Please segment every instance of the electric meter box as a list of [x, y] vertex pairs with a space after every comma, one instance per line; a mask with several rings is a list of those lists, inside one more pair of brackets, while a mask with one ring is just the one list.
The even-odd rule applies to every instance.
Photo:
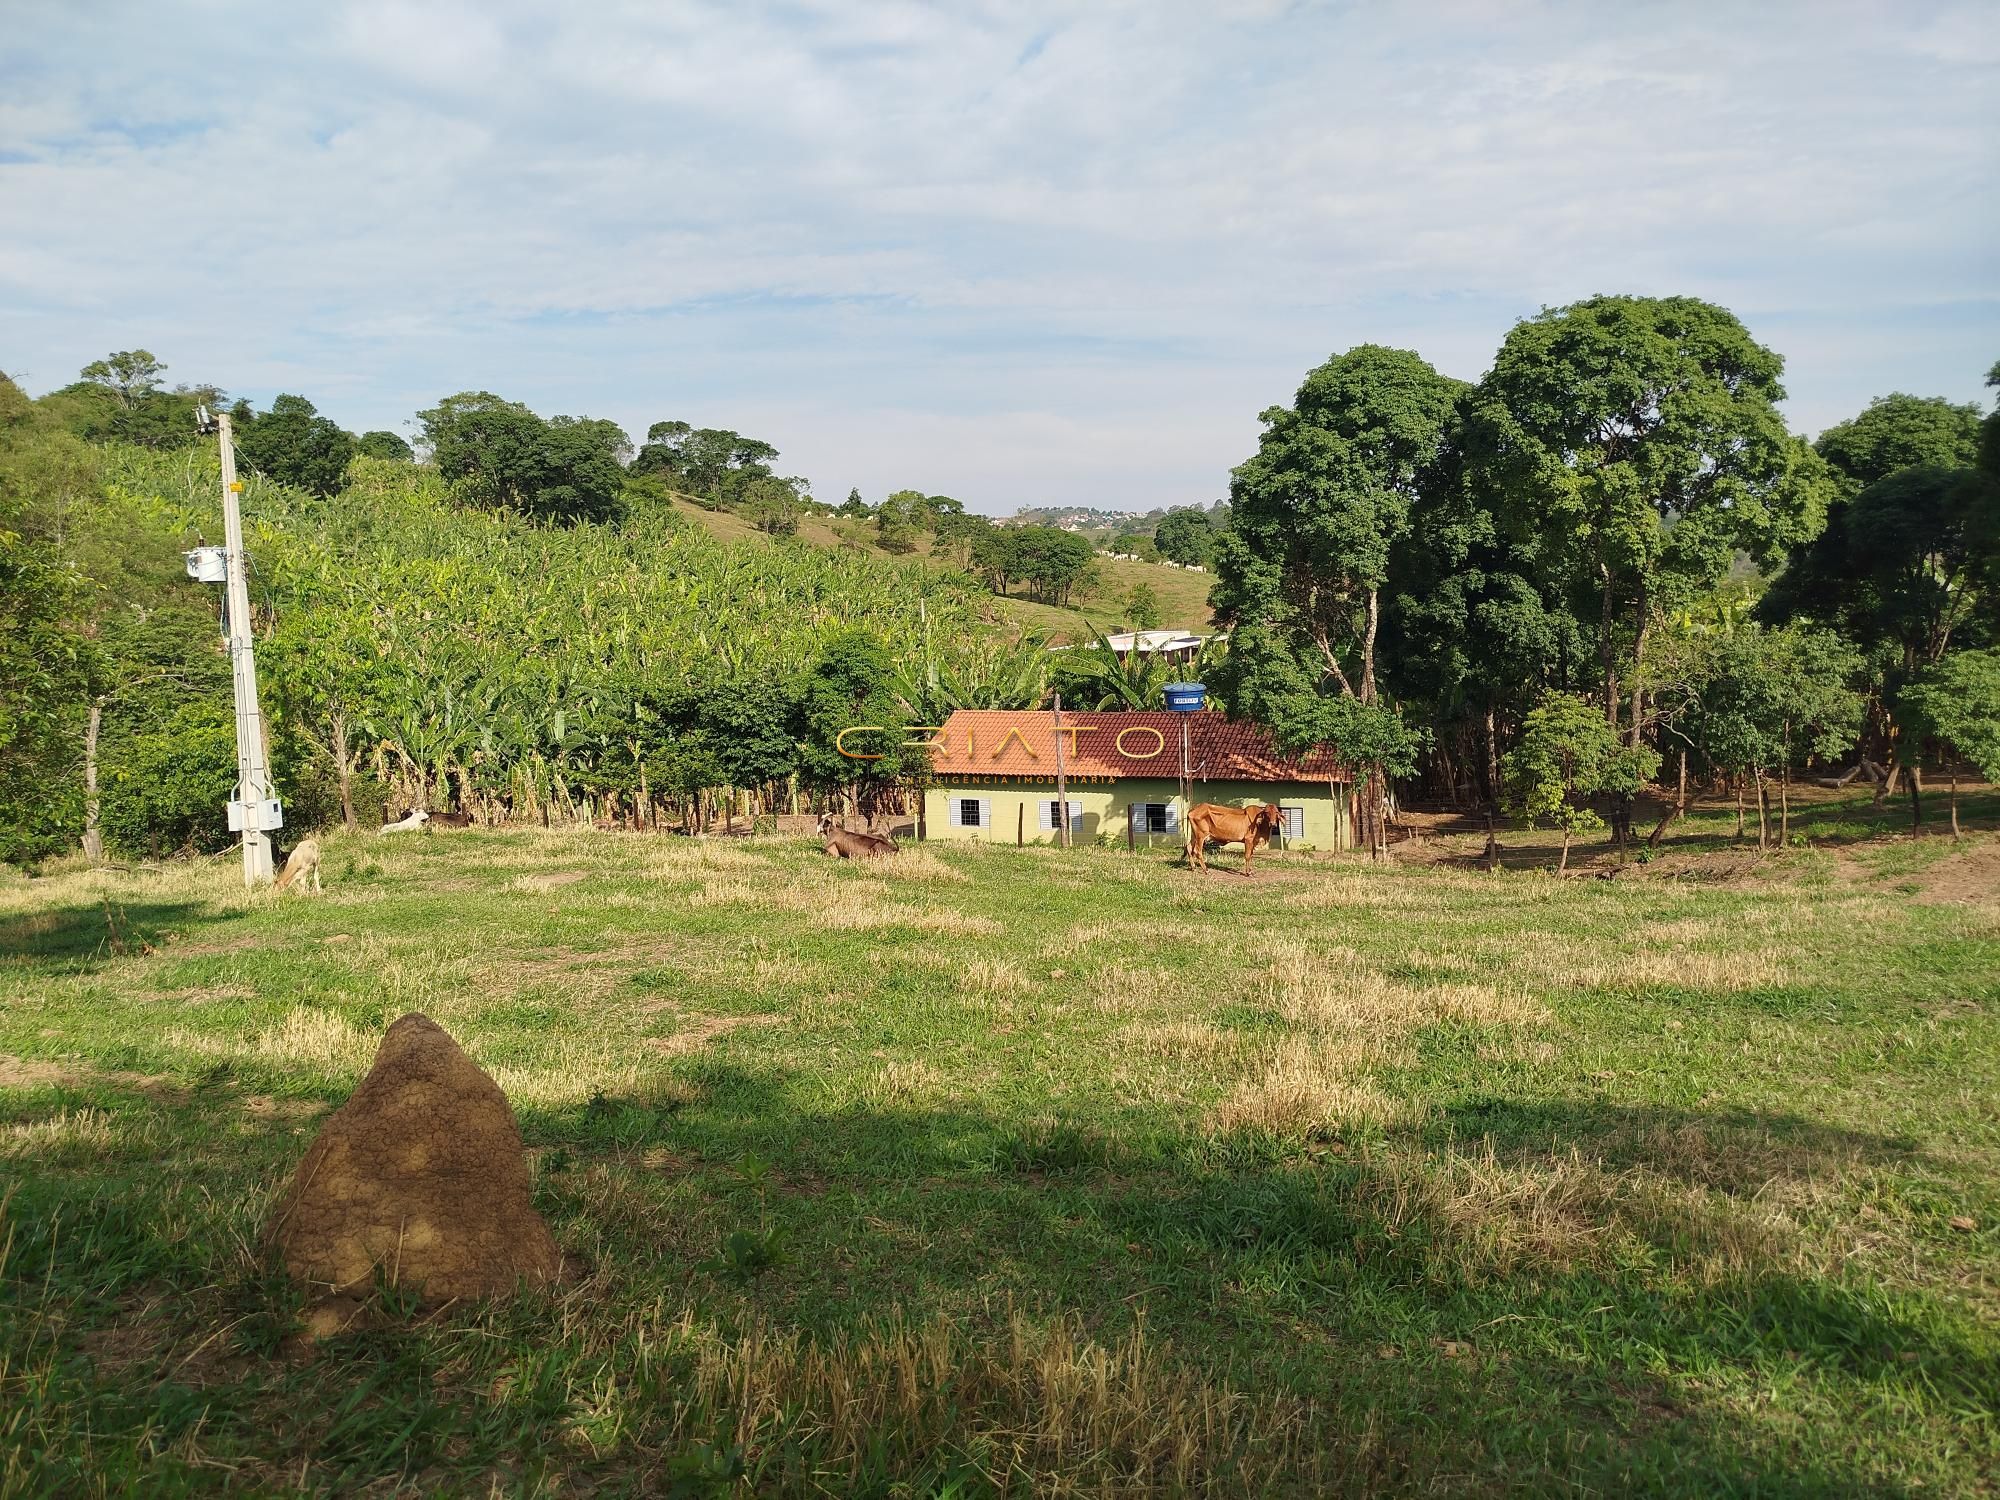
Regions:
[[231, 831], [241, 832], [246, 830], [271, 831], [283, 827], [282, 811], [279, 798], [248, 801], [233, 801], [228, 804], [228, 826]]
[[218, 547], [205, 547], [192, 550], [184, 554], [187, 575], [199, 582], [210, 584], [218, 584], [227, 582], [227, 566], [225, 549]]

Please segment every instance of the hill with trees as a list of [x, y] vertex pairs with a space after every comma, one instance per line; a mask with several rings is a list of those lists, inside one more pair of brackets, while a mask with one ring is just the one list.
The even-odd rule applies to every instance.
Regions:
[[1361, 345], [1309, 371], [1292, 404], [1265, 411], [1259, 449], [1233, 472], [1228, 509], [1181, 508], [1151, 516], [1145, 545], [1213, 572], [1101, 556], [1084, 535], [1057, 525], [993, 523], [951, 497], [913, 488], [827, 505], [760, 438], [664, 420], [637, 447], [603, 418], [547, 416], [487, 391], [460, 392], [417, 414], [418, 441], [345, 431], [295, 393], [259, 411], [212, 385], [174, 385], [147, 350], [114, 353], [39, 400], [0, 382], [0, 857], [28, 861], [66, 847], [162, 852], [223, 846], [234, 732], [214, 594], [185, 578], [179, 553], [218, 530], [216, 448], [196, 434], [195, 409], [228, 407], [240, 437], [255, 610], [278, 776], [296, 826], [424, 804], [520, 818], [700, 821], [750, 787], [766, 808], [797, 793], [875, 796], [911, 769], [891, 742], [878, 763], [830, 755], [821, 741], [838, 703], [867, 723], [927, 723], [954, 707], [1028, 707], [1058, 687], [1074, 702], [1151, 703], [1164, 675], [1089, 642], [1120, 625], [1205, 626], [1212, 600], [1231, 641], [1199, 665], [1217, 701], [1299, 747], [1329, 742], [1364, 770], [1364, 828], [1386, 839], [1394, 789], [1630, 840], [1637, 797], [1652, 786], [1665, 809], [1654, 842], [1697, 784], [1734, 787], [1754, 805], [1759, 842], [1786, 840], [1793, 779], [1852, 757], [1922, 817], [1922, 765], [1991, 774], [1993, 653], [2000, 648], [2000, 429], [1980, 407], [1894, 393], [1808, 443], [1784, 427], [1780, 360], [1726, 310], [1688, 298], [1599, 297], [1523, 320], [1476, 384], [1446, 379], [1415, 353]]

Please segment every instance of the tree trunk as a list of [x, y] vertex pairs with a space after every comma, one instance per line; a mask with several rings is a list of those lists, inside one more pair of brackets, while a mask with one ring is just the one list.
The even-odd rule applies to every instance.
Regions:
[[1778, 842], [1781, 849], [1789, 846], [1789, 763], [1781, 773], [1779, 788], [1780, 792], [1780, 813]]
[[1563, 829], [1561, 849], [1558, 867], [1558, 874], [1566, 874], [1567, 862], [1570, 850], [1571, 830], [1566, 824]]
[[1685, 814], [1687, 797], [1687, 752], [1683, 750], [1680, 756], [1679, 774], [1676, 801], [1663, 815], [1648, 839], [1648, 849], [1658, 847], [1668, 826], [1674, 821]]
[[103, 842], [100, 823], [101, 805], [98, 782], [98, 750], [102, 720], [103, 698], [95, 698], [89, 706], [85, 740], [85, 823], [82, 839], [83, 852], [91, 866], [101, 863], [103, 856]]
[[1486, 739], [1486, 764], [1489, 813], [1498, 808], [1501, 794], [1497, 745], [1496, 715], [1494, 705], [1489, 701], [1485, 717]]
[[354, 808], [352, 794], [352, 775], [353, 767], [346, 721], [343, 710], [336, 708], [330, 714], [330, 745], [333, 752], [344, 827], [350, 830], [356, 829], [358, 822]]
[[1735, 841], [1740, 843], [1745, 835], [1745, 812], [1742, 780], [1740, 774], [1735, 777], [1735, 804], [1736, 816]]
[[1768, 842], [1768, 816], [1765, 780], [1763, 769], [1760, 765], [1754, 768], [1758, 823], [1758, 848], [1761, 852], [1767, 849]]
[[1619, 721], [1619, 694], [1614, 662], [1614, 649], [1612, 636], [1613, 616], [1613, 579], [1609, 568], [1600, 561], [1599, 568], [1602, 580], [1600, 640], [1599, 651], [1603, 677], [1603, 699], [1607, 722], [1616, 737]]
[[1628, 744], [1635, 749], [1640, 746], [1644, 716], [1643, 659], [1648, 634], [1650, 606], [1643, 572], [1639, 580], [1635, 628], [1634, 683], [1631, 699], [1632, 716]]
[[1950, 821], [1952, 836], [1955, 841], [1961, 837], [1957, 806], [1957, 769], [1955, 764], [1950, 774], [1949, 793]]
[[1913, 829], [1922, 827], [1921, 790], [1921, 771], [1919, 766], [1913, 763], [1909, 768], [1909, 793], [1911, 805]]
[[1497, 827], [1493, 813], [1489, 807], [1486, 818], [1487, 841], [1484, 856], [1485, 868], [1488, 873], [1496, 872], [1499, 868], [1499, 847], [1497, 843]]
[[1379, 591], [1370, 587], [1367, 598], [1366, 623], [1362, 647], [1361, 681], [1359, 700], [1364, 705], [1373, 703], [1375, 695], [1375, 675], [1374, 671], [1375, 649], [1379, 623]]

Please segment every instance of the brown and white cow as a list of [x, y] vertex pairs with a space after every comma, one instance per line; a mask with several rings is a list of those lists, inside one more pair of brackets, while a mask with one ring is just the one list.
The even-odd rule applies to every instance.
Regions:
[[1207, 842], [1243, 844], [1245, 849], [1244, 875], [1250, 876], [1255, 847], [1281, 830], [1284, 825], [1282, 809], [1276, 804], [1266, 804], [1243, 808], [1204, 803], [1193, 806], [1187, 815], [1188, 859], [1192, 867], [1208, 871], [1204, 847]]

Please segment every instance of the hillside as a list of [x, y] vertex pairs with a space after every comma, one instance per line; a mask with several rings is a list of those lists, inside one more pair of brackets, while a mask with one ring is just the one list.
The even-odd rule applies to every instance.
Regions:
[[[1212, 620], [1207, 597], [1213, 576], [1168, 565], [1101, 557], [1096, 560], [1103, 580], [1091, 595], [1066, 609], [1015, 596], [982, 595], [980, 609], [987, 619], [1045, 635], [1055, 643], [1087, 638], [1091, 630], [1116, 631], [1129, 623], [1123, 603], [1136, 587], [1148, 586], [1157, 600], [1161, 627], [1206, 632]], [[913, 564], [940, 572], [961, 573], [956, 563], [921, 551], [897, 557], [869, 543], [867, 527], [841, 528], [825, 516], [802, 517], [795, 539], [832, 551], [866, 555], [887, 562]], [[694, 520], [716, 537], [727, 541], [771, 543], [772, 539], [738, 515], [677, 501], [675, 511]]]

